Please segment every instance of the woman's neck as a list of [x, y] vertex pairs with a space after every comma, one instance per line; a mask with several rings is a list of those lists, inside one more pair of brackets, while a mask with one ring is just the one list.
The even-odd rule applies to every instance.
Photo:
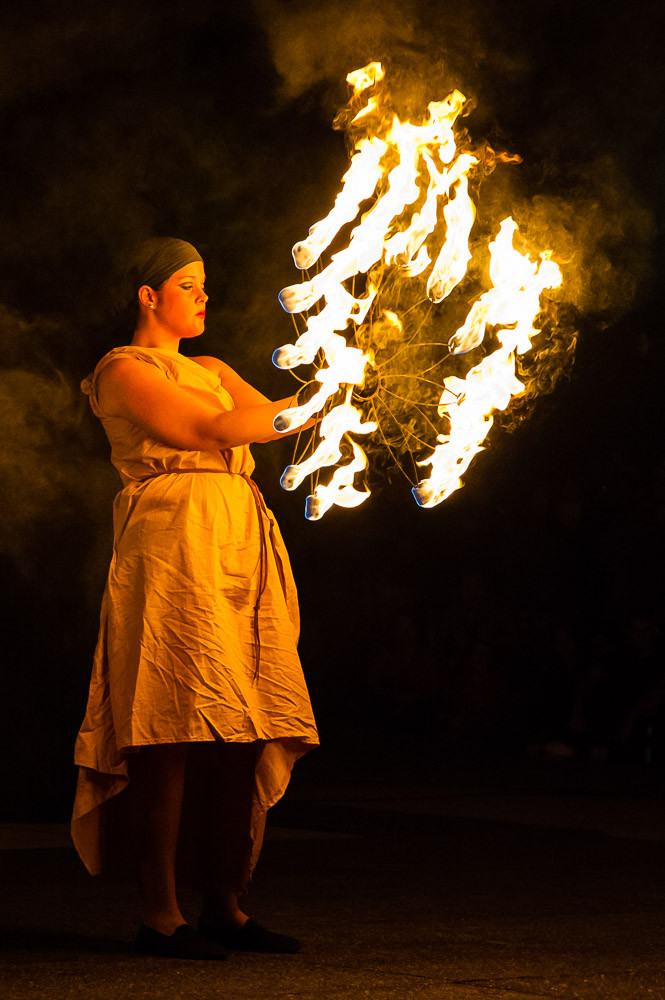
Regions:
[[175, 352], [179, 352], [179, 348], [180, 338], [172, 334], [159, 325], [139, 320], [130, 344], [137, 346], [149, 348], [157, 348]]

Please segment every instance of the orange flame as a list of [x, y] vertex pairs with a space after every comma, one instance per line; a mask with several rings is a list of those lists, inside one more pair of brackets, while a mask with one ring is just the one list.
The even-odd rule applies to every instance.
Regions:
[[346, 82], [353, 87], [356, 95], [384, 79], [385, 73], [380, 62], [372, 62], [362, 68], [351, 72], [346, 76]]
[[[425, 122], [402, 122], [392, 110], [383, 110], [382, 65], [374, 62], [346, 76], [356, 96], [373, 87], [378, 88], [352, 120], [356, 137], [351, 163], [330, 213], [310, 228], [308, 236], [293, 247], [294, 262], [301, 271], [315, 266], [344, 225], [357, 221], [361, 205], [373, 196], [375, 202], [353, 227], [347, 246], [333, 255], [317, 275], [282, 289], [279, 298], [284, 310], [292, 314], [307, 312], [323, 299], [325, 305], [308, 317], [304, 333], [294, 343], [275, 350], [272, 361], [283, 369], [313, 363], [317, 355], [325, 360], [314, 377], [320, 386], [306, 403], [286, 409], [274, 420], [279, 431], [293, 430], [320, 413], [319, 442], [308, 460], [288, 466], [280, 480], [285, 489], [294, 489], [309, 475], [342, 461], [342, 440], [346, 439], [353, 459], [337, 468], [327, 485], [318, 485], [305, 506], [308, 518], [319, 518], [331, 505], [356, 506], [369, 496], [368, 489], [356, 490], [353, 479], [367, 467], [367, 458], [351, 434], [371, 434], [378, 424], [362, 419], [362, 412], [352, 401], [352, 388], [362, 386], [373, 355], [349, 345], [343, 333], [351, 326], [360, 332], [379, 291], [368, 277], [364, 293], [357, 298], [345, 285], [379, 265], [393, 268], [407, 280], [429, 271], [425, 284], [427, 297], [436, 304], [444, 301], [465, 277], [471, 254], [469, 242], [476, 212], [469, 193], [469, 178], [479, 163], [477, 156], [457, 150], [454, 127], [467, 99], [456, 89], [445, 100], [429, 103]], [[543, 290], [559, 286], [562, 275], [547, 251], [535, 262], [512, 247], [517, 224], [510, 218], [503, 221], [497, 239], [490, 244], [490, 290], [479, 296], [448, 345], [452, 354], [467, 352], [482, 343], [487, 325], [499, 326], [499, 348], [470, 370], [466, 378], [445, 377], [438, 412], [449, 429], [439, 435], [432, 456], [418, 464], [431, 467], [430, 476], [413, 487], [414, 496], [421, 506], [434, 507], [462, 485], [460, 477], [478, 452], [492, 424], [492, 412], [503, 408], [524, 388], [515, 375], [515, 356], [530, 349]], [[382, 322], [401, 327], [401, 319], [384, 309]], [[432, 244], [441, 246], [432, 263]], [[343, 391], [343, 402], [334, 402]]]
[[450, 432], [438, 436], [439, 443], [430, 457], [418, 465], [431, 465], [431, 476], [419, 482], [412, 492], [422, 507], [434, 507], [463, 485], [460, 478], [467, 469], [474, 456], [479, 452], [493, 422], [492, 413], [506, 408], [512, 397], [521, 393], [525, 387], [515, 376], [515, 356], [530, 351], [532, 336], [539, 332], [532, 324], [539, 310], [540, 296], [545, 289], [558, 287], [561, 282], [560, 268], [543, 252], [539, 263], [534, 262], [514, 249], [512, 242], [517, 227], [512, 218], [502, 221], [497, 240], [490, 244], [491, 261], [490, 274], [494, 286], [474, 303], [464, 324], [450, 340], [452, 353], [460, 353], [471, 349], [482, 341], [487, 324], [512, 324], [497, 333], [501, 347], [485, 358], [462, 379], [452, 376], [445, 378], [438, 415], [448, 417]]

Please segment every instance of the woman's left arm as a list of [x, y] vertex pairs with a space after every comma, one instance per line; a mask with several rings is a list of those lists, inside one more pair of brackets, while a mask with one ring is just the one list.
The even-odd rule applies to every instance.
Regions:
[[223, 386], [231, 396], [237, 409], [273, 402], [243, 379], [228, 365], [216, 358], [204, 356], [191, 359], [218, 375]]
[[[240, 410], [259, 405], [269, 404], [273, 402], [240, 377], [230, 366], [216, 358], [208, 356], [204, 356], [191, 359], [217, 374], [223, 386], [230, 394], [234, 402], [236, 410]], [[317, 414], [302, 425], [286, 432], [272, 432], [268, 437], [255, 439], [254, 443], [264, 443], [307, 430], [316, 425], [321, 418], [321, 414]], [[297, 405], [296, 397], [294, 396], [291, 405]]]

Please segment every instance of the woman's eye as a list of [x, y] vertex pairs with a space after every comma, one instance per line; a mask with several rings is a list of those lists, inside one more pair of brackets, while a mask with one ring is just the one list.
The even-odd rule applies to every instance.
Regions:
[[180, 287], [185, 290], [191, 290], [193, 286], [191, 285], [193, 284], [182, 284]]

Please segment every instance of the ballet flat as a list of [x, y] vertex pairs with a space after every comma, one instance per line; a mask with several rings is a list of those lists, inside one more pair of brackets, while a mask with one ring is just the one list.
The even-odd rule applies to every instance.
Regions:
[[135, 950], [142, 954], [173, 958], [201, 960], [218, 960], [226, 958], [226, 953], [218, 942], [197, 932], [191, 925], [185, 923], [180, 926], [170, 935], [163, 934], [145, 925], [140, 925], [135, 944]]
[[250, 918], [242, 927], [230, 929], [214, 922], [200, 919], [198, 925], [199, 933], [222, 946], [231, 950], [270, 953], [294, 954], [301, 950], [301, 943], [296, 938], [270, 931], [264, 928]]

